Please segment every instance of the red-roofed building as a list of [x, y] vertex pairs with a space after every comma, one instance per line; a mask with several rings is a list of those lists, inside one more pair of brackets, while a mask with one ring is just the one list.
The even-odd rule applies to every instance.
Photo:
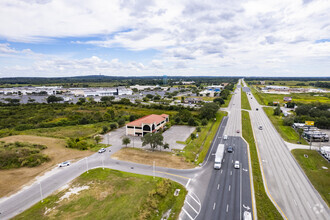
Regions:
[[165, 124], [170, 121], [169, 120], [169, 115], [165, 114], [159, 115], [154, 114], [146, 116], [131, 122], [126, 125], [126, 135], [137, 136], [143, 136], [148, 133], [151, 133], [156, 132], [164, 128]]

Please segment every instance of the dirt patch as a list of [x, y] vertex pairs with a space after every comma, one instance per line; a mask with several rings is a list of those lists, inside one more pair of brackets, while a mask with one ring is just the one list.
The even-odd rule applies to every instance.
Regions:
[[15, 136], [11, 136], [0, 139], [0, 141], [11, 142], [19, 141], [20, 142], [27, 142], [37, 144], [42, 144], [47, 146], [47, 149], [43, 150], [42, 153], [48, 155], [51, 160], [37, 167], [29, 168], [25, 167], [16, 169], [4, 170], [0, 170], [0, 197], [7, 196], [16, 192], [20, 190], [24, 185], [28, 185], [34, 182], [35, 177], [41, 175], [50, 170], [62, 162], [68, 160], [74, 161], [79, 159], [90, 155], [94, 153], [90, 151], [81, 151], [70, 149], [65, 147], [65, 140], [53, 138], [35, 136], [25, 135], [19, 135]]
[[149, 165], [153, 165], [153, 161], [155, 161], [156, 165], [156, 166], [172, 168], [181, 169], [187, 169], [196, 167], [192, 164], [185, 161], [183, 157], [180, 157], [168, 152], [164, 152], [154, 151], [155, 152], [140, 149], [128, 148], [124, 148], [112, 155], [112, 159], [116, 159], [126, 161]]

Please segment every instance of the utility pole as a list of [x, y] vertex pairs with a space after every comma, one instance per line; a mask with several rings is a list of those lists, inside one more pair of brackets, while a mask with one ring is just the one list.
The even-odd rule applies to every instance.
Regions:
[[42, 193], [41, 180], [39, 183], [40, 190], [41, 202], [43, 202], [43, 197]]
[[155, 178], [155, 161], [153, 161], [153, 178]]
[[86, 161], [87, 171], [88, 174], [88, 157], [86, 157]]
[[104, 155], [102, 154], [101, 158], [102, 156], [102, 167], [104, 171]]

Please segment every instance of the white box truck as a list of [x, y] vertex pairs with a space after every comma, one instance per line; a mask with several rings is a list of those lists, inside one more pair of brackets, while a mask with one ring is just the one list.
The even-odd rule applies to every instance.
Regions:
[[223, 158], [224, 152], [224, 144], [219, 144], [215, 155], [214, 169], [220, 169], [221, 167], [221, 163]]

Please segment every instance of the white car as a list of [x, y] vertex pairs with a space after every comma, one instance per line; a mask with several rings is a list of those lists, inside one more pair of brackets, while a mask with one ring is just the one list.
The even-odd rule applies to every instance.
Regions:
[[234, 166], [235, 169], [239, 169], [240, 167], [239, 161], [235, 161]]
[[68, 161], [66, 161], [61, 163], [60, 162], [59, 167], [65, 167], [70, 165], [70, 162]]
[[224, 135], [223, 139], [226, 140], [228, 139], [228, 136], [226, 135]]
[[105, 148], [101, 148], [98, 152], [98, 153], [102, 153], [106, 152], [106, 149]]

